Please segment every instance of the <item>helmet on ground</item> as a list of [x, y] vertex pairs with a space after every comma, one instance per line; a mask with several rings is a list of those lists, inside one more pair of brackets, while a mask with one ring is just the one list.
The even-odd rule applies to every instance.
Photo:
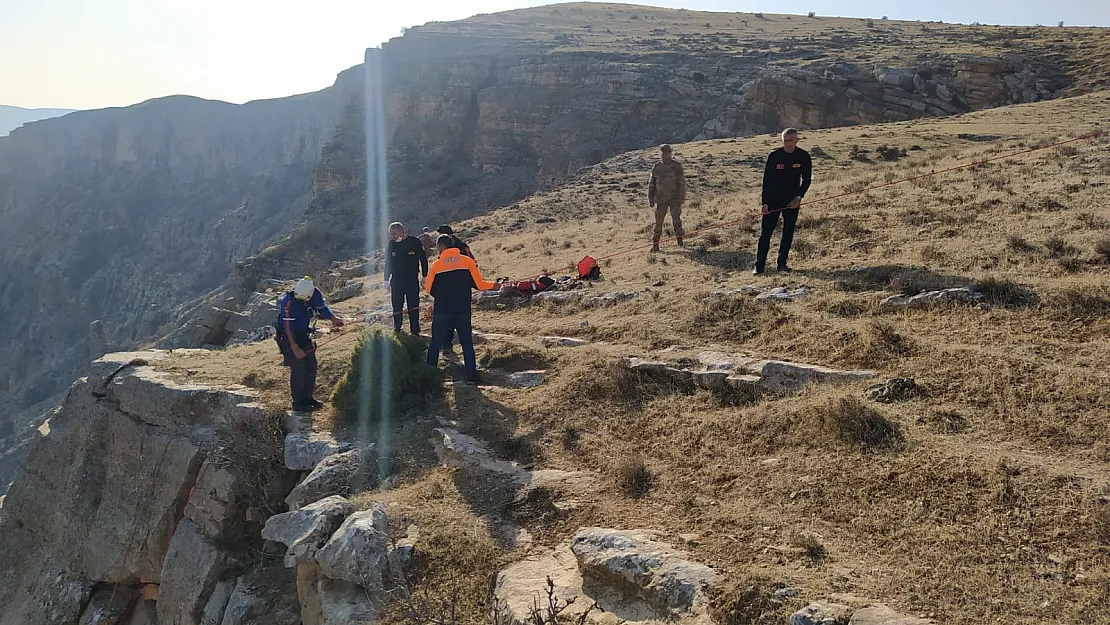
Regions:
[[310, 277], [306, 276], [297, 282], [293, 290], [294, 296], [299, 299], [303, 300], [307, 300], [311, 298], [315, 291], [314, 283]]

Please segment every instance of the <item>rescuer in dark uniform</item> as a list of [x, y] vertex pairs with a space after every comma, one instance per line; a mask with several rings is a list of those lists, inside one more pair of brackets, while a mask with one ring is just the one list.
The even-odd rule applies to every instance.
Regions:
[[812, 172], [812, 162], [809, 153], [797, 146], [799, 132], [791, 127], [782, 132], [783, 147], [775, 150], [768, 156], [765, 167], [762, 186], [762, 218], [761, 229], [753, 275], [763, 274], [770, 245], [770, 240], [782, 214], [783, 228], [777, 261], [777, 267], [779, 271], [788, 273], [792, 271], [787, 262], [798, 216], [798, 209], [811, 184]]

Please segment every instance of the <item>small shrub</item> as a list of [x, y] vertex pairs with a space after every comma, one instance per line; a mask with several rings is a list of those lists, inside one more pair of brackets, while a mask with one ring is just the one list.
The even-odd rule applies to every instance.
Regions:
[[430, 395], [442, 391], [442, 377], [438, 369], [427, 364], [426, 359], [427, 346], [422, 339], [408, 334], [385, 332], [379, 328], [363, 333], [355, 348], [350, 368], [335, 389], [332, 399], [334, 406], [341, 417], [364, 423], [377, 421], [384, 414], [392, 415], [424, 404]]
[[1090, 319], [1103, 317], [1110, 313], [1110, 287], [1103, 285], [1080, 285], [1065, 288], [1048, 295], [1044, 304], [1046, 308], [1056, 316], [1068, 319]]
[[810, 11], [807, 15], [809, 18], [813, 18], [815, 17], [815, 13], [814, 11]]
[[831, 400], [815, 408], [820, 427], [834, 437], [845, 443], [857, 446], [865, 450], [888, 449], [898, 448], [905, 442], [899, 426], [885, 417], [882, 413], [866, 404], [857, 397], [844, 397]]
[[1017, 252], [1029, 252], [1036, 248], [1025, 239], [1020, 234], [1012, 233], [1007, 236], [1007, 245], [1010, 250]]
[[871, 350], [877, 354], [901, 357], [913, 353], [913, 346], [910, 340], [897, 332], [892, 325], [883, 321], [875, 320], [870, 323], [868, 327], [871, 338], [870, 343]]
[[1083, 264], [1082, 260], [1076, 256], [1072, 255], [1068, 255], [1057, 259], [1057, 263], [1066, 273], [1076, 273], [1082, 268]]
[[816, 536], [805, 534], [795, 538], [794, 542], [794, 546], [801, 550], [803, 557], [815, 564], [819, 564], [824, 561], [827, 556], [827, 550]]
[[750, 574], [744, 578], [729, 581], [726, 585], [711, 587], [709, 612], [713, 622], [722, 625], [778, 625], [787, 621], [792, 610], [787, 610], [788, 605], [776, 598], [774, 593], [784, 585], [757, 574]]
[[702, 236], [702, 240], [704, 245], [712, 247], [721, 245], [722, 241], [721, 235], [718, 232], [714, 231], [713, 232], [709, 232]]
[[1058, 235], [1053, 235], [1046, 241], [1044, 245], [1048, 253], [1050, 258], [1059, 258], [1067, 255], [1070, 250], [1073, 249], [1064, 238]]
[[983, 294], [987, 304], [1009, 308], [1016, 308], [1033, 305], [1039, 300], [1038, 295], [1030, 288], [1009, 280], [990, 277], [975, 283], [973, 289]]
[[654, 484], [654, 476], [646, 464], [642, 456], [634, 455], [621, 460], [616, 467], [616, 483], [620, 492], [632, 498], [640, 498], [647, 494]]
[[1105, 237], [1100, 239], [1095, 244], [1094, 251], [1106, 261], [1110, 261], [1110, 237]]

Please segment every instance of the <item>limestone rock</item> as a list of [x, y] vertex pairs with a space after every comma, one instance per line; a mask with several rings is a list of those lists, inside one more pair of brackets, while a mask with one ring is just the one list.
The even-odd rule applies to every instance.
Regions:
[[748, 367], [750, 372], [760, 377], [760, 385], [765, 391], [781, 393], [795, 392], [813, 383], [832, 384], [851, 383], [875, 377], [875, 372], [867, 371], [842, 371], [814, 365], [772, 360], [758, 362]]
[[82, 614], [78, 625], [118, 625], [130, 602], [134, 591], [133, 587], [125, 587], [119, 588], [105, 584], [97, 587], [93, 592]]
[[232, 593], [235, 587], [235, 582], [232, 580], [224, 580], [218, 582], [213, 589], [206, 604], [201, 616], [200, 623], [205, 624], [212, 623], [217, 625], [222, 624], [227, 606]]
[[577, 533], [571, 543], [571, 549], [584, 576], [616, 588], [632, 588], [642, 598], [657, 608], [664, 610], [689, 611], [697, 607], [704, 607], [708, 601], [705, 590], [716, 581], [716, 573], [712, 568], [688, 560], [641, 532], [594, 528], [584, 528]]
[[887, 606], [880, 604], [876, 604], [857, 610], [853, 615], [848, 625], [932, 625], [933, 621], [899, 614]]
[[582, 300], [583, 294], [577, 291], [545, 291], [535, 294], [532, 298], [532, 302], [540, 302], [563, 303], [576, 302]]
[[502, 342], [514, 339], [511, 335], [495, 333], [486, 333], [475, 331], [473, 333], [474, 342], [477, 343]]
[[506, 386], [510, 388], [523, 389], [536, 387], [542, 385], [546, 377], [546, 371], [540, 370], [531, 370], [527, 371], [515, 372], [509, 374], [506, 379]]
[[15, 530], [0, 538], [0, 573], [13, 582], [0, 586], [0, 625], [76, 625], [82, 614], [82, 609], [89, 600], [93, 588], [88, 581], [61, 568], [49, 557], [38, 553], [28, 554], [25, 550], [28, 543], [33, 544], [34, 538], [25, 530]]
[[380, 615], [384, 600], [383, 596], [368, 596], [367, 590], [355, 584], [342, 580], [329, 579], [322, 574], [318, 565], [314, 562], [297, 565], [297, 587], [301, 608], [301, 625], [352, 625], [356, 623], [376, 622]]
[[332, 496], [297, 510], [276, 515], [268, 519], [262, 531], [262, 538], [286, 544], [285, 566], [290, 568], [313, 559], [318, 549], [324, 545], [335, 531], [354, 510], [354, 506], [343, 497]]
[[315, 555], [322, 574], [331, 579], [341, 579], [372, 590], [385, 588], [389, 582], [388, 553], [389, 549], [388, 518], [383, 505], [375, 503], [371, 509], [354, 513], [348, 517], [330, 539]]
[[913, 378], [891, 378], [884, 383], [871, 386], [866, 390], [865, 395], [868, 399], [883, 403], [891, 403], [916, 396], [922, 391]]
[[345, 301], [362, 295], [365, 290], [365, 283], [362, 281], [350, 281], [340, 288], [332, 293], [327, 299], [333, 303]]
[[223, 567], [223, 554], [204, 533], [201, 527], [185, 518], [178, 525], [172, 539], [162, 569], [159, 598], [157, 602], [158, 621], [160, 625], [200, 625], [202, 614], [215, 587]]
[[366, 449], [343, 452], [326, 457], [292, 490], [285, 500], [291, 511], [333, 495], [349, 496], [355, 492], [372, 488], [377, 484], [376, 464], [372, 462], [373, 444], [369, 444]]
[[498, 459], [484, 442], [450, 428], [436, 428], [430, 441], [444, 466], [486, 473], [520, 486], [543, 487], [558, 491], [584, 492], [594, 487], [596, 483], [596, 476], [592, 473], [550, 469], [528, 470], [514, 463]]
[[935, 291], [931, 291], [920, 293], [911, 297], [899, 296], [891, 296], [883, 300], [879, 306], [884, 310], [921, 309], [933, 308], [953, 304], [971, 304], [980, 302], [983, 298], [982, 294], [965, 287], [959, 287]]
[[588, 341], [581, 339], [567, 337], [549, 336], [545, 336], [540, 338], [542, 343], [545, 347], [578, 347], [588, 345]]
[[[80, 382], [71, 389], [58, 414], [51, 420], [51, 436], [41, 438], [32, 449], [19, 479], [14, 481], [5, 500], [4, 513], [44, 538], [47, 550], [62, 567], [88, 579], [111, 583], [129, 583], [135, 580], [158, 582], [174, 521], [171, 511], [181, 510], [202, 466], [201, 441], [190, 438], [198, 431], [153, 426], [120, 412], [111, 401], [98, 401], [89, 382]], [[163, 400], [169, 402], [176, 391], [165, 386]], [[65, 497], [43, 497], [42, 493], [66, 493]]]
[[285, 464], [288, 469], [304, 471], [314, 469], [320, 461], [326, 458], [349, 448], [348, 444], [339, 442], [329, 435], [321, 433], [307, 433], [296, 432], [285, 435]]
[[88, 344], [89, 356], [90, 361], [100, 359], [108, 350], [108, 345], [104, 330], [103, 323], [99, 319], [91, 322], [89, 328]]
[[230, 592], [220, 625], [245, 625], [253, 619], [264, 615], [268, 607], [267, 601], [258, 595], [255, 588], [241, 576], [234, 585], [234, 590]]
[[185, 517], [200, 525], [209, 536], [219, 536], [232, 526], [241, 521], [243, 512], [237, 504], [237, 481], [230, 469], [218, 467], [209, 462], [205, 462], [200, 469], [199, 477], [192, 490], [192, 494], [185, 507]]
[[582, 299], [582, 306], [589, 308], [597, 308], [611, 306], [619, 303], [636, 299], [640, 297], [640, 293], [636, 292], [614, 292], [592, 297], [587, 297]]
[[791, 615], [788, 625], [848, 625], [852, 612], [848, 606], [832, 603], [814, 602]]

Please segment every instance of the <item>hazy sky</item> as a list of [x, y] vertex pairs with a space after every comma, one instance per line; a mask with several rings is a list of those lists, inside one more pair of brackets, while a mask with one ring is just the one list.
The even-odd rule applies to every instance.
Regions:
[[[399, 34], [401, 27], [553, 2], [543, 0], [0, 0], [0, 104], [34, 107], [89, 108], [126, 105], [165, 95], [182, 94], [238, 102], [317, 90], [332, 84], [335, 74], [361, 61], [364, 50]], [[1110, 25], [1110, 0], [1059, 0], [1053, 3], [1028, 0], [932, 0], [925, 2], [858, 0], [804, 0], [787, 5], [766, 0], [647, 0], [637, 3], [702, 10], [786, 12], [850, 16], [1015, 24]]]

